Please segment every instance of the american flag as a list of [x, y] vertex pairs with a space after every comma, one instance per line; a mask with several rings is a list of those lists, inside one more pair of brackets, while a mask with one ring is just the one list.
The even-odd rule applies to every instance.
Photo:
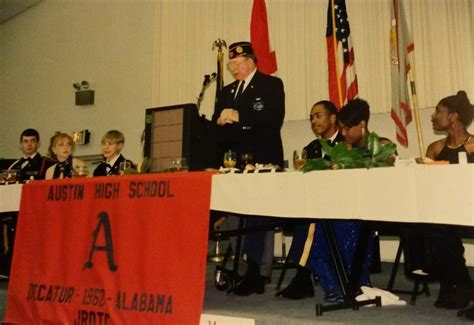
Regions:
[[[408, 146], [407, 124], [411, 123], [412, 117], [410, 106], [410, 100], [407, 82], [407, 76], [410, 72], [411, 68], [410, 59], [410, 55], [414, 49], [414, 45], [409, 35], [402, 5], [398, 0], [392, 0], [392, 21], [390, 34], [391, 84], [392, 99], [391, 116], [395, 123], [396, 127], [396, 137], [398, 142], [404, 146]], [[413, 93], [415, 89], [413, 81], [411, 86]]]
[[275, 73], [277, 69], [276, 55], [274, 51], [271, 51], [270, 44], [270, 40], [266, 7], [265, 0], [254, 0], [253, 4], [251, 22], [250, 26], [251, 40], [252, 47], [254, 51], [258, 61], [257, 65], [259, 70], [264, 73], [269, 74]]
[[346, 9], [345, 0], [329, 0], [328, 4], [327, 25], [326, 37], [327, 43], [328, 65], [328, 83], [330, 101], [334, 103], [339, 108], [343, 106], [349, 100], [358, 97], [358, 87], [354, 61], [354, 50], [350, 36], [350, 28]]

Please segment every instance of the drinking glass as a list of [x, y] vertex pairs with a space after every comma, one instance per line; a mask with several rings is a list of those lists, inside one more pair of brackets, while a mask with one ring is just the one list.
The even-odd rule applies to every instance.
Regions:
[[185, 158], [177, 158], [172, 160], [172, 164], [171, 171], [176, 172], [181, 172], [188, 171], [188, 166], [187, 159]]
[[4, 181], [7, 183], [13, 183], [17, 182], [18, 178], [20, 174], [20, 170], [10, 169], [8, 170], [4, 170]]
[[242, 153], [240, 157], [240, 165], [242, 170], [246, 170], [245, 169], [248, 164], [253, 164], [253, 154], [249, 153]]
[[73, 173], [73, 177], [84, 177], [88, 176], [88, 171], [87, 166], [76, 166], [74, 169]]
[[129, 170], [131, 167], [131, 163], [128, 161], [122, 161], [124, 162], [120, 162], [119, 167], [119, 173], [120, 175], [124, 175], [128, 169]]
[[293, 157], [294, 168], [297, 170], [301, 170], [303, 168], [307, 161], [307, 154], [306, 150], [302, 149], [303, 150], [294, 150]]
[[226, 152], [225, 151], [223, 161], [225, 169], [226, 168], [235, 168], [237, 160], [236, 159], [236, 153], [230, 150]]

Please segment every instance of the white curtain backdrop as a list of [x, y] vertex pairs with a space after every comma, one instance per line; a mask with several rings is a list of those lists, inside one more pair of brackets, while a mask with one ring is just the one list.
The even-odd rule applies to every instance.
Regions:
[[[219, 38], [224, 39], [228, 45], [236, 41], [250, 40], [250, 21], [253, 0], [156, 0], [154, 90], [154, 106], [161, 106], [195, 102], [202, 86], [203, 76], [216, 71], [216, 51], [211, 51], [213, 42]], [[410, 32], [415, 43], [414, 70], [420, 108], [435, 106], [439, 99], [462, 89], [474, 100], [474, 0], [404, 0], [404, 4]], [[277, 55], [278, 70], [277, 75], [284, 81], [286, 96], [286, 120], [307, 119], [312, 103], [328, 97], [326, 43], [325, 37], [327, 8], [328, 0], [266, 0], [272, 45]], [[346, 0], [347, 8], [355, 52], [355, 59], [359, 85], [359, 95], [370, 102], [372, 112], [385, 113], [390, 111], [390, 69], [389, 50], [390, 10], [391, 0]], [[200, 111], [208, 116], [212, 115], [215, 92], [214, 84], [207, 89]], [[227, 70], [224, 77], [225, 85], [233, 80]]]

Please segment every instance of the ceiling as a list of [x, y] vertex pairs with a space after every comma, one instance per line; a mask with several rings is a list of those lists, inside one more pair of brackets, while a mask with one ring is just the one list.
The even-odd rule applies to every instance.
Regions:
[[0, 24], [5, 22], [24, 11], [43, 0], [0, 0]]

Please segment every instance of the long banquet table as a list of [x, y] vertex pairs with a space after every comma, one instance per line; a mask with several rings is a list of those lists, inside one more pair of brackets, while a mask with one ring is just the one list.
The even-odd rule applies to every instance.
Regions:
[[8, 185], [4, 185], [0, 186], [0, 213], [5, 212], [12, 212], [19, 211], [22, 184], [10, 184]]
[[291, 172], [285, 173], [229, 174], [214, 175], [212, 181], [211, 209], [247, 215], [255, 215], [281, 217], [309, 218], [353, 219], [400, 222], [435, 223], [474, 226], [474, 163], [465, 165], [419, 165], [391, 168], [359, 169], [318, 171], [307, 173]]
[[[382, 221], [438, 223], [474, 226], [474, 164], [467, 165], [445, 165], [437, 166], [421, 165], [391, 168], [363, 169], [320, 171], [303, 174], [298, 172], [243, 174], [221, 174], [212, 176], [211, 209], [242, 214], [281, 217], [308, 218], [355, 219]], [[18, 211], [20, 202], [22, 184], [17, 184], [0, 186], [0, 212]]]

